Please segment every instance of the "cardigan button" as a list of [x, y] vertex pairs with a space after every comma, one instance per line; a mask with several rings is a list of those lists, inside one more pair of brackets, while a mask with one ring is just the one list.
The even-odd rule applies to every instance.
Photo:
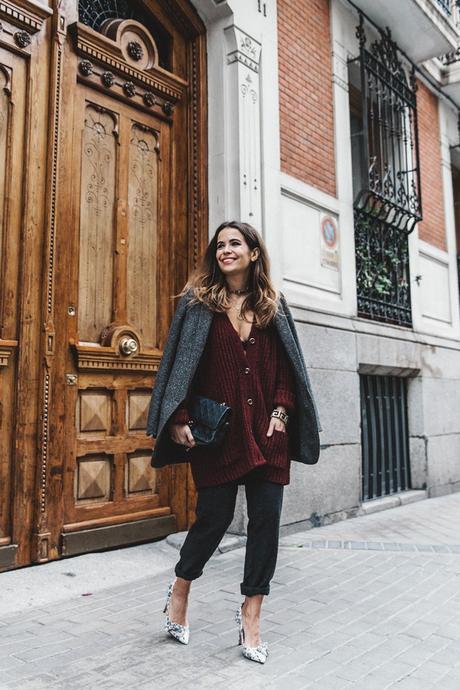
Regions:
[[250, 397], [248, 400], [247, 398], [247, 402], [249, 405], [253, 405], [253, 401]]
[[255, 343], [255, 339], [254, 337], [250, 337], [248, 342], [251, 344], [254, 344]]
[[244, 373], [247, 374], [251, 373], [250, 372], [250, 368], [248, 367], [247, 367], [244, 369]]

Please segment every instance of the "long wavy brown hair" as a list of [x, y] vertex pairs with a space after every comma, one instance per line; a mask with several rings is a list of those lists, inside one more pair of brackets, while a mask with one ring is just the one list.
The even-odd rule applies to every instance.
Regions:
[[214, 312], [226, 312], [230, 306], [229, 296], [224, 275], [219, 268], [216, 258], [217, 241], [219, 233], [225, 228], [234, 228], [242, 234], [250, 250], [258, 248], [259, 252], [257, 259], [251, 263], [248, 285], [250, 291], [241, 306], [241, 315], [245, 320], [248, 311], [254, 312], [255, 326], [259, 328], [264, 328], [270, 324], [277, 311], [278, 292], [273, 285], [270, 276], [270, 261], [267, 250], [262, 238], [255, 228], [249, 224], [236, 221], [228, 221], [220, 224], [209, 244], [198, 267], [192, 274], [180, 294], [184, 294], [191, 288], [193, 292], [193, 296], [189, 304], [201, 302]]

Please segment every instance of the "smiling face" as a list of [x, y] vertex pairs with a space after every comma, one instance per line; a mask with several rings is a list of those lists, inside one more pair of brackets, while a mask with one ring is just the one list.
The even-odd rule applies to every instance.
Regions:
[[258, 248], [251, 250], [246, 241], [243, 235], [239, 230], [229, 227], [225, 227], [218, 234], [216, 246], [216, 259], [219, 267], [224, 276], [235, 277], [240, 275], [247, 278], [249, 273], [249, 267], [259, 254]]

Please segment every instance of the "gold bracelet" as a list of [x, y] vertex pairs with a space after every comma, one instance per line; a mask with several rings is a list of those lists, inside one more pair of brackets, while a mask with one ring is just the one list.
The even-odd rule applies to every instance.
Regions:
[[289, 417], [286, 413], [280, 410], [276, 409], [274, 409], [271, 414], [271, 417], [278, 418], [279, 418], [286, 426], [288, 421]]

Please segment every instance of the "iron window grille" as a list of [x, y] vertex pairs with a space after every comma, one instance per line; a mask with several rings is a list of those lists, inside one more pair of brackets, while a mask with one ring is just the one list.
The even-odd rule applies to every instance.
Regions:
[[408, 74], [399, 57], [398, 50], [389, 29], [379, 30], [381, 36], [368, 47], [362, 14], [356, 32], [360, 49], [359, 56], [349, 62], [350, 104], [353, 172], [355, 237], [358, 304], [358, 316], [411, 327], [410, 286], [408, 236], [422, 217], [415, 74], [414, 65]]
[[450, 16], [451, 14], [451, 0], [435, 0], [437, 4], [444, 13]]
[[409, 455], [409, 440], [407, 414], [407, 379], [400, 377], [392, 376], [360, 375], [361, 403], [362, 459], [362, 492], [363, 500], [368, 500], [399, 492], [411, 488], [411, 481]]

